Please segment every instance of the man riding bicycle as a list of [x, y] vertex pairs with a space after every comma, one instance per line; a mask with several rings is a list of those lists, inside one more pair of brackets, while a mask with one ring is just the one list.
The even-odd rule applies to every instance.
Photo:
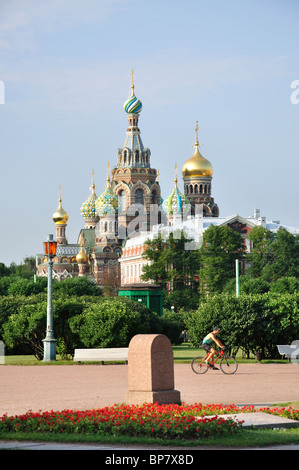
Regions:
[[219, 339], [216, 338], [216, 336], [219, 332], [220, 331], [219, 327], [215, 327], [212, 332], [211, 331], [208, 335], [207, 334], [203, 340], [201, 345], [204, 350], [208, 353], [209, 353], [206, 359], [206, 364], [214, 370], [218, 370], [218, 368], [214, 366], [213, 367], [213, 362], [214, 356], [216, 353], [215, 349], [212, 347], [211, 343], [214, 341], [220, 348], [224, 348], [224, 346]]

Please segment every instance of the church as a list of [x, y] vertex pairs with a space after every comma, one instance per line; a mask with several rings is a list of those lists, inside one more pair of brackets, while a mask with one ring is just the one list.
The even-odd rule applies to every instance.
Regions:
[[[182, 192], [178, 186], [177, 166], [175, 163], [175, 175], [172, 193], [163, 199], [159, 179], [159, 171], [151, 167], [151, 150], [142, 143], [139, 119], [143, 103], [135, 96], [134, 76], [132, 70], [132, 80], [130, 94], [123, 107], [128, 119], [128, 126], [123, 147], [117, 149], [115, 166], [111, 169], [108, 161], [107, 166], [106, 188], [102, 195], [96, 195], [94, 172], [92, 170], [90, 196], [83, 202], [80, 210], [83, 221], [82, 227], [75, 243], [69, 243], [65, 233], [69, 216], [63, 207], [60, 187], [58, 206], [52, 217], [55, 226], [57, 247], [53, 268], [53, 278], [60, 280], [76, 276], [86, 276], [95, 281], [99, 286], [103, 286], [109, 277], [120, 276], [121, 285], [140, 283], [143, 265], [148, 262], [142, 256], [145, 241], [154, 237], [159, 233], [168, 238], [170, 231], [183, 230], [186, 237], [194, 239], [194, 244], [185, 249], [193, 249], [200, 246], [203, 233], [211, 224], [226, 225], [242, 234], [247, 252], [251, 250], [248, 234], [254, 226], [261, 225], [270, 230], [276, 231], [281, 226], [279, 221], [268, 221], [260, 215], [260, 211], [256, 209], [252, 217], [244, 218], [237, 214], [226, 217], [220, 217], [220, 211], [212, 195], [212, 185], [213, 167], [210, 161], [201, 154], [198, 138], [198, 125], [196, 121], [194, 151], [184, 163], [181, 170], [184, 187]], [[36, 259], [37, 276], [48, 276], [47, 257], [43, 254], [37, 254]], [[299, 230], [284, 226], [291, 233], [298, 234]]]

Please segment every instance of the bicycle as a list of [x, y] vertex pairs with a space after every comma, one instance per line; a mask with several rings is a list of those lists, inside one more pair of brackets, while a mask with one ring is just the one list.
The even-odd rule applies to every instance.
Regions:
[[193, 359], [191, 363], [192, 370], [197, 374], [202, 374], [207, 373], [208, 369], [212, 368], [219, 359], [221, 360], [219, 364], [221, 371], [225, 374], [234, 374], [238, 368], [238, 364], [235, 358], [227, 356], [226, 355], [223, 350], [220, 350], [218, 355], [216, 359], [215, 359], [213, 363], [206, 363], [207, 358], [209, 354], [208, 352], [205, 356], [198, 356]]

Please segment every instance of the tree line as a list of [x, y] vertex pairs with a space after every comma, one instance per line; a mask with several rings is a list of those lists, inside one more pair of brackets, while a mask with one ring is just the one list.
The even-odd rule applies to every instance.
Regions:
[[180, 308], [184, 307], [197, 308], [199, 302], [224, 292], [232, 293], [235, 285], [236, 275], [235, 261], [239, 259], [246, 268], [240, 277], [240, 288], [243, 293], [258, 293], [267, 292], [272, 289], [279, 291], [298, 291], [299, 267], [299, 235], [294, 236], [285, 229], [280, 227], [275, 234], [261, 226], [253, 228], [248, 237], [252, 245], [252, 252], [246, 252], [242, 235], [227, 226], [217, 226], [211, 225], [203, 234], [201, 246], [192, 250], [185, 250], [193, 241], [184, 235], [180, 236], [172, 232], [167, 240], [163, 239], [161, 234], [152, 240], [147, 241], [143, 257], [150, 260], [150, 264], [144, 267], [142, 279], [146, 281], [151, 280], [160, 285], [164, 292], [165, 305]]
[[[171, 234], [166, 241], [160, 236], [146, 242], [146, 248], [143, 256], [152, 262], [143, 268], [143, 280], [150, 280], [160, 285], [163, 291], [163, 317], [158, 316], [139, 303], [113, 296], [105, 296], [102, 289], [86, 277], [71, 278], [60, 282], [53, 280], [54, 333], [57, 340], [57, 351], [64, 357], [70, 357], [76, 347], [102, 347], [127, 346], [132, 336], [138, 333], [162, 333], [167, 335], [175, 345], [182, 341], [181, 331], [186, 329], [189, 340], [197, 347], [204, 335], [217, 324], [222, 330], [221, 337], [234, 354], [239, 347], [247, 355], [261, 351], [266, 358], [277, 355], [276, 344], [288, 344], [299, 337], [299, 238], [280, 228], [275, 234], [262, 227], [255, 227], [248, 235], [253, 247], [251, 253], [245, 252], [242, 235], [225, 226], [212, 226], [204, 232], [201, 246], [185, 250], [194, 242], [183, 235]], [[12, 264], [8, 268], [0, 262], [0, 337], [9, 351], [17, 353], [33, 353], [38, 359], [42, 358], [43, 349], [42, 340], [45, 334], [47, 278], [35, 277], [35, 258], [25, 258], [21, 265]], [[236, 258], [246, 265], [246, 270], [240, 277], [240, 297], [235, 297], [235, 262]]]

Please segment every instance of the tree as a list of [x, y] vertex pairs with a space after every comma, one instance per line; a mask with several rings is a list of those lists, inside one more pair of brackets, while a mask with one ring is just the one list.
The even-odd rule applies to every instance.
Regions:
[[9, 276], [10, 274], [10, 270], [4, 263], [0, 262], [0, 278], [5, 276]]
[[104, 295], [110, 297], [114, 297], [118, 295], [118, 292], [121, 285], [121, 277], [120, 273], [119, 264], [115, 265], [110, 265], [107, 270], [104, 271], [103, 277], [103, 281], [102, 285]]
[[145, 249], [142, 255], [142, 257], [148, 260], [149, 264], [143, 267], [143, 273], [140, 277], [144, 280], [152, 280], [156, 284], [160, 285], [163, 289], [167, 289], [167, 283], [169, 278], [168, 271], [168, 265], [166, 260], [166, 256], [167, 244], [162, 238], [161, 234], [158, 234], [158, 236], [153, 238], [153, 240], [146, 240], [145, 245]]
[[[178, 232], [169, 234], [168, 239], [164, 240], [160, 234], [152, 240], [147, 240], [145, 244], [146, 248], [142, 256], [151, 262], [143, 268], [143, 273], [141, 277], [144, 280], [152, 280], [163, 288], [165, 292], [176, 292], [180, 293], [184, 290], [189, 292], [189, 295], [197, 296], [198, 292], [198, 282], [196, 278], [198, 274], [199, 268], [198, 250], [188, 250], [193, 239], [186, 238], [183, 232], [177, 233]], [[180, 295], [177, 300], [178, 304], [175, 306], [179, 307], [184, 304]]]
[[299, 338], [299, 294], [276, 294], [270, 293], [243, 295], [238, 297], [225, 294], [217, 294], [200, 305], [198, 309], [186, 317], [186, 322], [188, 337], [195, 346], [199, 346], [200, 342], [208, 332], [212, 330], [216, 325], [220, 327], [221, 333], [221, 340], [230, 351], [235, 355], [240, 347], [247, 355], [251, 353], [262, 352], [263, 357], [278, 357], [277, 344], [289, 344], [295, 339]]
[[243, 259], [244, 255], [244, 245], [242, 236], [227, 226], [216, 226], [212, 225], [204, 232], [203, 239], [203, 244], [199, 250], [200, 272], [199, 270], [200, 284], [200, 290], [206, 295], [213, 295], [222, 291], [226, 283], [235, 276], [235, 259]]
[[34, 257], [27, 257], [29, 256], [25, 257], [22, 263], [18, 265], [16, 263], [12, 262], [9, 268], [11, 274], [24, 278], [28, 278], [33, 277], [33, 276], [36, 272], [36, 262]]
[[253, 277], [261, 277], [270, 282], [274, 281], [283, 276], [295, 277], [299, 278], [299, 236], [294, 236], [284, 228], [280, 227], [275, 234], [265, 228], [260, 226], [255, 228], [250, 232], [249, 237], [252, 242], [252, 250], [247, 259], [251, 262], [251, 266], [248, 271]]
[[71, 331], [79, 336], [80, 340], [85, 347], [127, 347], [132, 337], [137, 334], [157, 333], [159, 329], [159, 317], [148, 309], [145, 305], [123, 298], [107, 298], [103, 297], [99, 302], [88, 305], [81, 314], [74, 317], [70, 320]]
[[270, 284], [270, 290], [271, 292], [283, 294], [288, 293], [292, 294], [298, 292], [299, 292], [299, 278], [285, 276], [278, 279]]
[[299, 236], [294, 236], [284, 228], [280, 227], [277, 232], [274, 240], [272, 243], [273, 261], [271, 265], [267, 267], [266, 274], [274, 280], [275, 280], [283, 276], [286, 276], [299, 278]]
[[53, 294], [57, 293], [60, 294], [72, 296], [82, 296], [86, 295], [93, 296], [98, 296], [102, 295], [102, 291], [100, 287], [96, 285], [93, 281], [84, 276], [80, 277], [68, 278], [62, 281], [53, 283]]
[[[259, 278], [254, 278], [248, 274], [240, 275], [239, 281], [240, 289], [240, 294], [244, 293], [247, 294], [259, 294], [268, 292], [270, 288], [271, 284], [267, 281], [263, 279]], [[235, 294], [236, 292], [236, 279], [231, 279], [225, 284], [223, 291], [224, 293]]]

